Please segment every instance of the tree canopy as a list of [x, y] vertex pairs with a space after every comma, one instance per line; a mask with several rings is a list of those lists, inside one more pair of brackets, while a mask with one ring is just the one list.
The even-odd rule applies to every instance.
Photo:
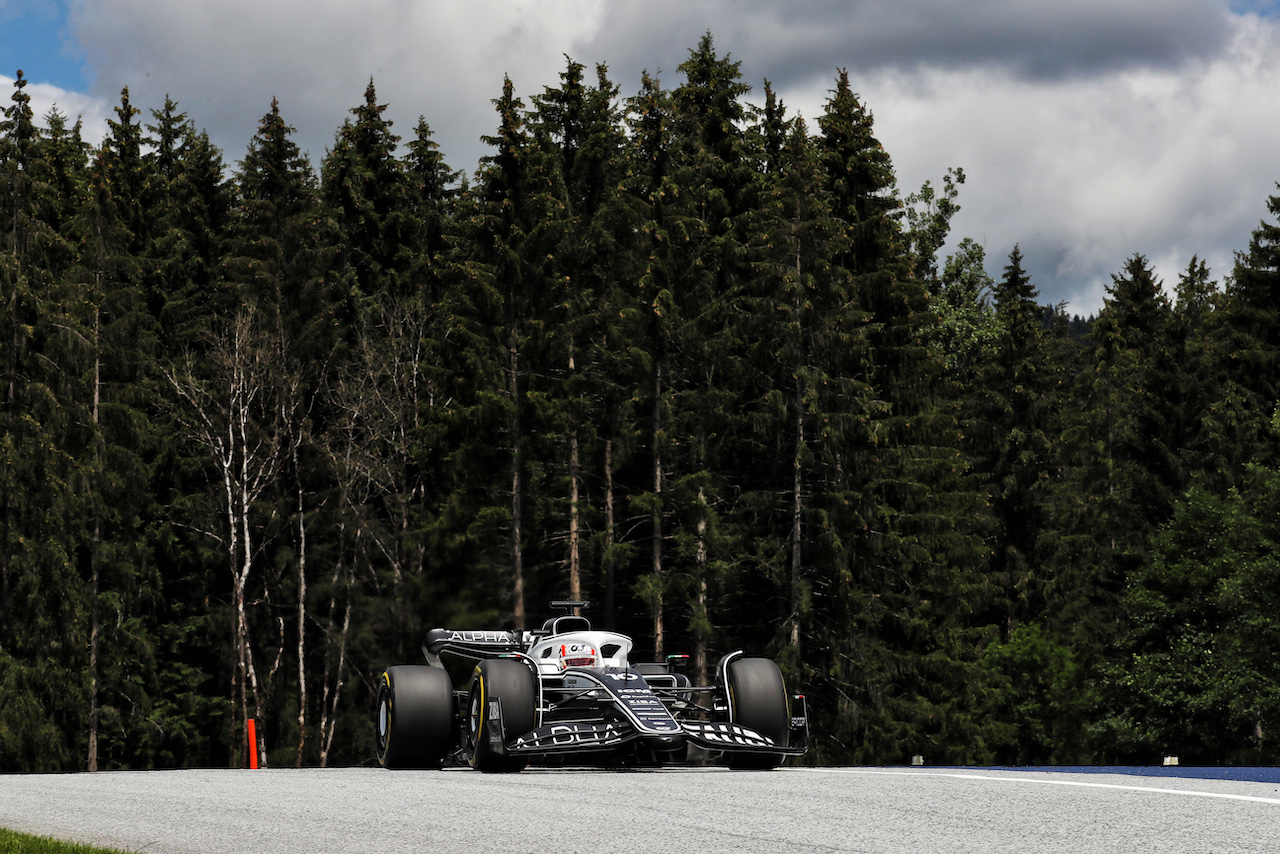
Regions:
[[373, 754], [368, 712], [381, 667], [414, 659], [427, 627], [533, 626], [550, 598], [590, 598], [597, 624], [634, 635], [641, 656], [688, 652], [695, 680], [733, 648], [774, 657], [813, 710], [814, 762], [1139, 762], [1173, 752], [1208, 762], [1272, 762], [1280, 676], [1264, 655], [1274, 624], [1280, 333], [1276, 222], [1261, 222], [1221, 289], [1198, 258], [1169, 286], [1137, 252], [1114, 274], [1101, 314], [1086, 321], [1042, 303], [1016, 246], [997, 279], [987, 273], [984, 247], [949, 230], [966, 180], [961, 168], [906, 194], [849, 73], [838, 69], [819, 117], [794, 116], [765, 81], [760, 97], [708, 33], [689, 53], [673, 89], [647, 72], [630, 95], [600, 66], [568, 60], [556, 84], [528, 93], [505, 79], [478, 171], [466, 178], [444, 161], [426, 118], [395, 133], [371, 79], [318, 165], [298, 151], [285, 105], [273, 100], [233, 166], [171, 97], [144, 113], [124, 90], [99, 146], [57, 110], [37, 120], [20, 71], [0, 135], [0, 772], [242, 764], [251, 716], [272, 765], [363, 763]]

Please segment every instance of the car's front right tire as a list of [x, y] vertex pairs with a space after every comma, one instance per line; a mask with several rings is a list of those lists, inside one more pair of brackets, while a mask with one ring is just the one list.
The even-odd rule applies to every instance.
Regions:
[[[781, 672], [772, 660], [764, 658], [738, 658], [729, 662], [726, 671], [726, 692], [731, 721], [768, 737], [779, 747], [788, 746], [790, 727], [789, 698]], [[775, 768], [783, 762], [784, 754], [769, 752], [731, 752], [725, 755], [730, 768], [765, 770]]]
[[379, 687], [376, 709], [376, 742], [377, 758], [382, 766], [389, 769], [420, 768], [438, 768], [452, 745], [456, 729], [451, 681], [443, 668], [420, 665], [402, 665], [388, 668], [383, 674]]

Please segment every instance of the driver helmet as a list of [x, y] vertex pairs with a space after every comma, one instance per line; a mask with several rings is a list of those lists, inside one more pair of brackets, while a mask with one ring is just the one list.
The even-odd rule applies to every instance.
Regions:
[[598, 654], [595, 648], [583, 642], [566, 642], [560, 644], [558, 651], [561, 669], [569, 667], [595, 667], [598, 660]]

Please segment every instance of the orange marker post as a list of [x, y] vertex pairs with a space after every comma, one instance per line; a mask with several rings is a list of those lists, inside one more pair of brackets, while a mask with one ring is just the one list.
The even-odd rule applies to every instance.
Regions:
[[247, 734], [249, 745], [249, 751], [248, 756], [250, 769], [255, 770], [259, 769], [259, 764], [258, 749], [256, 735], [256, 720], [253, 718], [248, 718], [246, 722], [247, 726]]

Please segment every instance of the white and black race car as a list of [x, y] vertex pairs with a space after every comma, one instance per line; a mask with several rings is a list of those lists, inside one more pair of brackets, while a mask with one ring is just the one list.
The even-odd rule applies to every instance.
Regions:
[[[683, 655], [661, 663], [629, 663], [632, 641], [625, 635], [592, 629], [588, 620], [576, 614], [586, 602], [552, 602], [570, 613], [548, 620], [540, 630], [494, 631], [431, 629], [422, 647], [428, 664], [391, 666], [382, 674], [376, 706], [377, 758], [385, 768], [429, 768], [463, 763], [483, 772], [522, 771], [529, 763], [651, 766], [687, 761], [690, 745], [699, 747], [735, 768], [768, 769], [808, 750], [808, 718], [803, 696], [789, 694], [778, 666], [771, 660], [731, 652], [716, 664], [714, 686], [694, 686], [675, 664]], [[467, 684], [455, 690], [441, 656], [476, 663]]]

